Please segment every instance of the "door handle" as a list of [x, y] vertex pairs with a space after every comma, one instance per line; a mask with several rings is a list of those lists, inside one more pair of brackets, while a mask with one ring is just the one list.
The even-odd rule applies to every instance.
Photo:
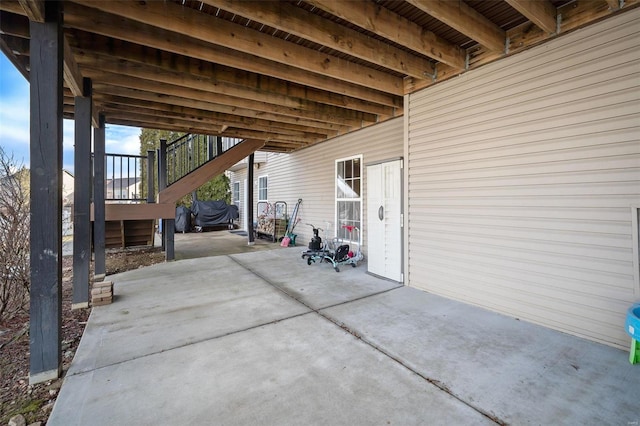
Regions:
[[380, 221], [382, 221], [384, 218], [384, 207], [382, 206], [380, 206], [378, 210], [378, 216]]

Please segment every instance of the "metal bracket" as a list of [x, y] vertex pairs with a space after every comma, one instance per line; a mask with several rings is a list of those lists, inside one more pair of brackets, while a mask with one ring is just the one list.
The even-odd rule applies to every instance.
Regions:
[[432, 82], [436, 82], [437, 76], [437, 63], [434, 64], [434, 69], [433, 74], [431, 74], [426, 71], [422, 72], [424, 76], [432, 79]]
[[562, 16], [559, 12], [556, 17], [556, 34], [560, 34], [562, 21]]
[[504, 52], [506, 56], [507, 55], [509, 54], [510, 44], [510, 37], [506, 36], [505, 41], [505, 48]]
[[465, 70], [469, 70], [470, 55], [468, 50], [466, 51], [465, 60]]

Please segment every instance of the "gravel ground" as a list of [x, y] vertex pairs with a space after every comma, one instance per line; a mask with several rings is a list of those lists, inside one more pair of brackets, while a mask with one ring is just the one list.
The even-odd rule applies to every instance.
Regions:
[[[23, 415], [27, 424], [39, 422], [46, 423], [62, 383], [62, 379], [42, 383], [32, 386], [28, 385], [29, 367], [29, 312], [24, 312], [0, 324], [0, 425], [7, 425], [12, 416]], [[71, 310], [72, 286], [72, 256], [64, 256], [63, 261], [62, 349], [63, 361], [63, 375], [67, 371], [80, 340], [91, 309]], [[159, 248], [141, 248], [143, 249], [108, 250], [106, 256], [106, 267], [108, 275], [158, 263], [164, 262], [164, 257]]]

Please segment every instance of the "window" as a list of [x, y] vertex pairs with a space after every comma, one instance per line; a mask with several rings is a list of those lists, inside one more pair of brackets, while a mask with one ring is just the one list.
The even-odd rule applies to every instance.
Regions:
[[[361, 191], [362, 176], [361, 172], [362, 156], [346, 159], [336, 160], [336, 236], [345, 240], [351, 240], [352, 236], [350, 232], [342, 227], [344, 226], [354, 226], [361, 229], [362, 206]], [[353, 239], [357, 238], [357, 234], [353, 234]]]
[[233, 184], [232, 197], [233, 204], [238, 205], [239, 205], [240, 199], [240, 182], [234, 182]]
[[258, 200], [261, 201], [267, 201], [268, 199], [268, 177], [266, 176], [261, 176], [258, 180]]

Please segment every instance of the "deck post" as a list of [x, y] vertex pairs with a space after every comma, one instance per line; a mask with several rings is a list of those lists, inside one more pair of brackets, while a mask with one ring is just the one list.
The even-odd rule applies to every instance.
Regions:
[[166, 233], [166, 241], [165, 260], [169, 261], [175, 259], [175, 248], [174, 244], [175, 230], [175, 219], [164, 219], [163, 222], [164, 224], [163, 229]]
[[147, 153], [146, 165], [147, 175], [147, 203], [155, 203], [155, 187], [154, 176], [155, 154], [155, 150], [148, 150]]
[[253, 216], [254, 212], [253, 207], [253, 203], [254, 197], [253, 193], [254, 183], [253, 185], [254, 177], [254, 152], [248, 156], [248, 163], [247, 178], [248, 182], [247, 187], [247, 207], [246, 211], [247, 213], [248, 241], [248, 245], [254, 245], [254, 237]]
[[73, 292], [72, 309], [89, 308], [89, 277], [91, 254], [91, 227], [90, 216], [91, 180], [91, 147], [92, 87], [90, 78], [83, 78], [83, 94], [74, 98], [75, 107], [74, 114], [75, 131], [74, 164], [74, 179], [76, 183], [74, 187], [73, 273]]
[[94, 217], [94, 281], [100, 281], [104, 280], [106, 273], [105, 245], [106, 241], [105, 208], [105, 119], [104, 115], [100, 114], [98, 120], [98, 127], [94, 129], [94, 191], [93, 195]]
[[208, 160], [214, 159], [213, 158], [217, 155], [214, 151], [214, 143], [213, 145], [214, 136], [207, 136], [207, 154]]
[[216, 139], [216, 156], [218, 156], [222, 154], [223, 152], [223, 147], [222, 138], [221, 136], [217, 136]]
[[44, 2], [45, 23], [30, 21], [30, 112], [30, 267], [30, 359], [29, 382], [33, 384], [58, 378], [61, 372], [62, 250], [62, 173], [63, 125], [63, 58], [62, 3], [58, 1]]
[[[175, 219], [162, 219], [162, 248], [165, 252], [165, 260], [174, 260], [175, 256], [174, 247]], [[167, 187], [167, 162], [166, 153], [167, 141], [164, 139], [160, 139], [160, 147], [158, 161], [158, 186], [160, 191]]]
[[[158, 169], [157, 173], [158, 175], [158, 193], [167, 187], [167, 166], [166, 149], [167, 143], [166, 139], [160, 139], [160, 146], [158, 152], [158, 163], [157, 161]], [[161, 235], [161, 249], [166, 252], [166, 237], [165, 226], [166, 220], [162, 218]]]

